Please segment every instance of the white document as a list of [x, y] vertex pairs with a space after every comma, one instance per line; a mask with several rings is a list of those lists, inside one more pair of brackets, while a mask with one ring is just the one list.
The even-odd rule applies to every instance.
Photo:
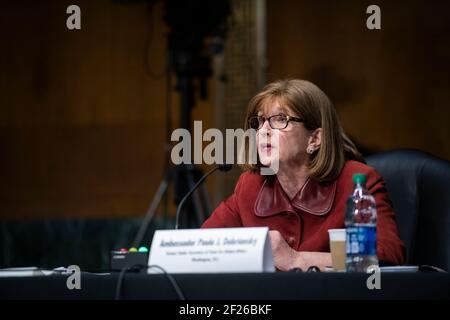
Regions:
[[[275, 270], [268, 231], [268, 227], [251, 227], [249, 228], [227, 228], [205, 229], [159, 230], [155, 232], [150, 249], [148, 264], [159, 266], [169, 273], [222, 273], [245, 272], [271, 272]], [[161, 272], [156, 268], [149, 268], [148, 273]]]

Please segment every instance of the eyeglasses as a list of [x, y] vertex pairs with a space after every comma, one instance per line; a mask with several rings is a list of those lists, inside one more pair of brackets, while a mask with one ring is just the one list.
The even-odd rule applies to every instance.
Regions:
[[300, 122], [304, 122], [304, 120], [300, 118], [288, 116], [281, 114], [277, 115], [274, 115], [267, 118], [266, 118], [262, 116], [254, 116], [249, 118], [248, 123], [249, 127], [253, 129], [258, 130], [263, 126], [266, 120], [268, 120], [271, 128], [280, 130], [281, 129], [285, 129], [288, 125], [290, 121]]

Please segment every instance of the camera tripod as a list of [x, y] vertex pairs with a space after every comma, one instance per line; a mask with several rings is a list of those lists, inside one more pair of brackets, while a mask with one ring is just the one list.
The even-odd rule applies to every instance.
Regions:
[[[191, 111], [195, 104], [195, 88], [193, 78], [198, 79], [201, 98], [206, 99], [206, 79], [212, 75], [211, 62], [211, 57], [205, 53], [205, 37], [213, 35], [217, 38], [224, 38], [226, 31], [226, 20], [231, 11], [229, 0], [214, 1], [202, 0], [181, 1], [171, 0], [165, 0], [165, 21], [171, 29], [168, 36], [167, 88], [171, 88], [170, 78], [173, 71], [177, 77], [176, 89], [180, 94], [180, 127], [190, 131], [191, 123]], [[178, 205], [180, 201], [189, 191], [193, 189], [196, 183], [202, 176], [202, 172], [192, 164], [182, 164], [178, 166], [170, 165], [167, 147], [165, 153], [165, 160], [166, 168], [161, 182], [155, 194], [133, 243], [134, 248], [139, 246], [156, 211], [162, 199], [167, 193], [170, 182], [174, 187], [174, 202]], [[180, 227], [199, 227], [211, 212], [209, 201], [204, 185], [201, 185], [197, 191], [188, 200], [180, 213]], [[223, 50], [223, 46], [215, 44], [215, 52]], [[169, 107], [171, 103], [168, 103], [166, 119], [170, 119]], [[170, 132], [170, 121], [167, 121], [167, 126]], [[167, 132], [167, 140], [171, 133]], [[169, 100], [170, 92], [166, 98]]]
[[[133, 247], [139, 247], [156, 212], [164, 196], [167, 194], [171, 181], [174, 186], [174, 200], [177, 205], [183, 196], [192, 189], [201, 175], [201, 171], [192, 165], [181, 164], [183, 165], [169, 167], [166, 171], [160, 183], [143, 220], [140, 228], [133, 242]], [[200, 186], [199, 190], [193, 194], [189, 203], [187, 203], [180, 217], [180, 224], [183, 226], [200, 226], [211, 211], [209, 200], [204, 186]], [[185, 213], [195, 212], [194, 220], [192, 216]], [[186, 190], [183, 194], [182, 190]]]
[[[202, 175], [202, 171], [192, 164], [170, 165], [171, 161], [168, 155], [169, 151], [166, 147], [165, 154], [165, 162], [166, 166], [162, 181], [160, 183], [143, 220], [139, 230], [133, 242], [133, 247], [139, 247], [158, 208], [164, 196], [168, 196], [169, 185], [173, 183], [173, 198], [175, 204], [178, 205], [184, 195], [188, 193], [195, 185]], [[186, 204], [183, 209], [180, 216], [180, 225], [183, 227], [199, 227], [211, 212], [211, 208], [205, 187], [202, 184], [197, 191], [192, 196]], [[180, 92], [181, 98], [181, 127], [189, 130], [191, 121], [191, 117], [190, 110], [193, 105], [193, 83], [190, 77], [180, 75], [177, 88]]]

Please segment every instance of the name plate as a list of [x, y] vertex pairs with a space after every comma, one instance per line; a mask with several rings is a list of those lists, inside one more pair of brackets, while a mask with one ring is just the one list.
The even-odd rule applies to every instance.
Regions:
[[[162, 267], [167, 273], [222, 273], [245, 272], [271, 272], [275, 270], [268, 231], [268, 227], [251, 227], [249, 228], [226, 228], [204, 229], [160, 230], [155, 231], [150, 251], [148, 264]], [[149, 268], [148, 273], [160, 272], [155, 268]]]

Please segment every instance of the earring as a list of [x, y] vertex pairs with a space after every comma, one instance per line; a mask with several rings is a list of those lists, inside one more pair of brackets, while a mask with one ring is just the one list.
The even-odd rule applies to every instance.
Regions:
[[312, 154], [314, 150], [313, 151], [312, 147], [307, 147], [307, 150], [306, 150], [308, 154]]

